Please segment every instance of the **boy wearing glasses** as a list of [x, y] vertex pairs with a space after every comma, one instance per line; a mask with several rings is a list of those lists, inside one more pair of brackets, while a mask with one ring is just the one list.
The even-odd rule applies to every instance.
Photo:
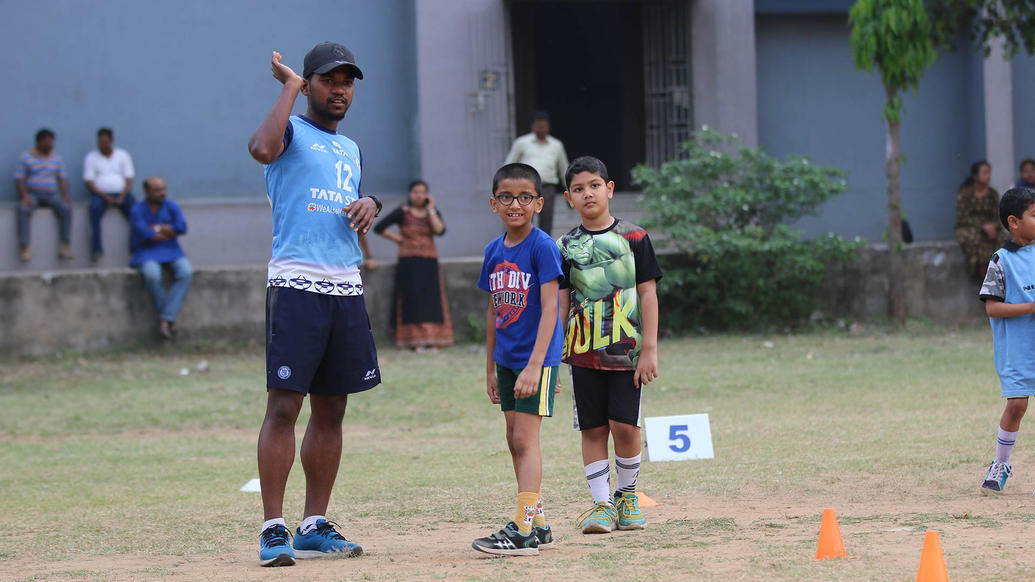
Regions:
[[537, 555], [540, 549], [552, 544], [552, 533], [544, 518], [541, 495], [542, 462], [539, 439], [541, 419], [553, 415], [554, 394], [563, 341], [558, 316], [558, 287], [562, 272], [558, 248], [548, 234], [532, 225], [533, 216], [542, 210], [541, 179], [535, 169], [525, 164], [511, 163], [499, 168], [493, 179], [492, 211], [500, 216], [506, 231], [487, 245], [478, 286], [491, 294], [486, 321], [487, 373], [487, 394], [492, 404], [499, 404], [505, 416], [506, 434], [518, 485], [517, 505], [514, 519], [496, 533], [474, 540], [472, 546], [475, 550], [498, 555]]

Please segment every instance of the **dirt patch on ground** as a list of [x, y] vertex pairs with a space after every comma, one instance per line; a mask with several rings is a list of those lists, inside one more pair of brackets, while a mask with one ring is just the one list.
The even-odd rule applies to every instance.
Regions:
[[573, 524], [578, 512], [561, 509], [551, 515], [558, 543], [537, 557], [499, 559], [471, 550], [471, 539], [489, 533], [486, 524], [466, 523], [411, 523], [389, 530], [370, 520], [358, 520], [347, 527], [346, 533], [364, 546], [366, 554], [360, 558], [299, 561], [295, 567], [271, 569], [258, 567], [255, 542], [243, 539], [237, 549], [222, 555], [104, 555], [49, 562], [25, 558], [0, 560], [0, 578], [7, 580], [95, 579], [112, 580], [177, 579], [186, 580], [265, 580], [271, 578], [297, 580], [367, 580], [498, 579], [520, 576], [535, 579], [581, 579], [593, 572], [615, 579], [703, 580], [910, 579], [916, 575], [925, 529], [939, 530], [950, 576], [954, 579], [984, 579], [990, 563], [1003, 579], [1022, 579], [1035, 570], [1035, 517], [1035, 499], [1026, 491], [986, 498], [976, 493], [955, 499], [871, 500], [843, 503], [836, 509], [849, 558], [841, 560], [814, 561], [821, 509], [813, 499], [744, 495], [727, 498], [696, 496], [658, 500], [660, 505], [648, 510], [647, 530], [588, 536], [580, 534]]

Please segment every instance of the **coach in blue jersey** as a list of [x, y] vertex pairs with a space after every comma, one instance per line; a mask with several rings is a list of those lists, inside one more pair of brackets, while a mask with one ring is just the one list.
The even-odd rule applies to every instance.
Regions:
[[[282, 62], [281, 54], [272, 52], [272, 75], [284, 85], [279, 97], [249, 141], [249, 153], [264, 166], [268, 194], [272, 208], [273, 237], [267, 289], [267, 409], [258, 440], [258, 465], [265, 521], [260, 533], [260, 562], [266, 566], [293, 566], [295, 559], [337, 555], [359, 555], [363, 549], [343, 537], [325, 517], [342, 452], [342, 426], [348, 395], [380, 384], [380, 372], [364, 301], [360, 269], [363, 259], [358, 236], [367, 232], [381, 205], [377, 198], [360, 194], [361, 153], [354, 141], [336, 132], [352, 102], [356, 80], [364, 77], [350, 50], [341, 45], [325, 41], [305, 55], [302, 77]], [[295, 423], [306, 395], [310, 396], [311, 415], [301, 447], [301, 462], [307, 479], [303, 521], [289, 544], [289, 532], [283, 517], [283, 497], [295, 450]], [[299, 91], [309, 99], [306, 115], [290, 116]]]

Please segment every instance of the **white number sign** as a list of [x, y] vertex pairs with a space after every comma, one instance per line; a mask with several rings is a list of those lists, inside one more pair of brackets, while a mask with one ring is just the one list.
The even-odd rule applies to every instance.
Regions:
[[675, 416], [651, 417], [644, 419], [649, 461], [667, 461], [714, 458], [713, 448], [708, 414], [692, 414]]

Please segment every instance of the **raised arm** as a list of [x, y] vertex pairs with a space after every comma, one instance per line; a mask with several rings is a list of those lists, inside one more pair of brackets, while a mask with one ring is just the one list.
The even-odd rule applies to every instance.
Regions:
[[303, 79], [289, 67], [283, 64], [281, 54], [275, 51], [272, 54], [271, 64], [273, 76], [284, 85], [282, 90], [272, 108], [251, 137], [248, 144], [249, 152], [256, 161], [265, 164], [271, 163], [284, 151], [284, 135], [295, 100], [303, 85]]

